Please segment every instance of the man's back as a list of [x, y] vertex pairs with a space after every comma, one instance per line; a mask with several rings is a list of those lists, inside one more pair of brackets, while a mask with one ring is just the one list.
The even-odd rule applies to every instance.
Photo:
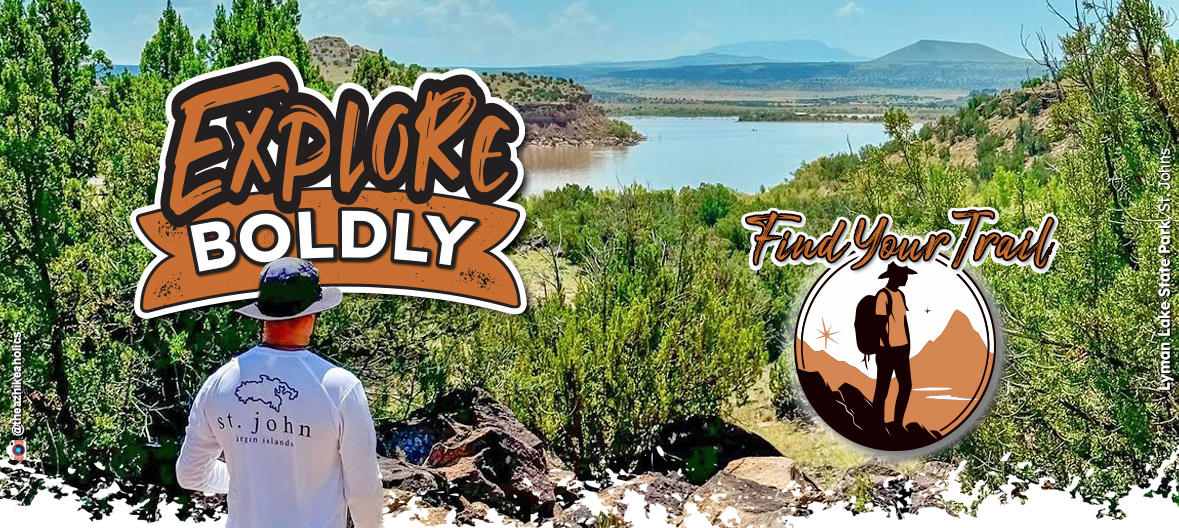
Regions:
[[[290, 351], [258, 346], [230, 361], [207, 380], [195, 398], [177, 467], [178, 482], [186, 488], [229, 494], [229, 515], [227, 527], [343, 528], [349, 508], [357, 528], [379, 527], [382, 493], [375, 451], [375, 434], [363, 388], [355, 376], [306, 350]], [[213, 462], [223, 449], [228, 469]]]

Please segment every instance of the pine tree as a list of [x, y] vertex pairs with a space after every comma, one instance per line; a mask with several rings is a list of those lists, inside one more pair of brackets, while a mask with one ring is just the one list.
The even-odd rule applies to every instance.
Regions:
[[196, 51], [191, 33], [169, 0], [159, 21], [157, 31], [146, 44], [142, 51], [140, 61], [140, 71], [144, 74], [155, 74], [169, 81], [176, 83], [200, 73], [202, 65]]

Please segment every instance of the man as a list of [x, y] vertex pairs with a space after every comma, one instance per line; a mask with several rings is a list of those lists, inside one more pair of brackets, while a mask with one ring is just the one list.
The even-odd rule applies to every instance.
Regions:
[[873, 406], [881, 423], [885, 420], [885, 407], [892, 376], [896, 376], [898, 389], [892, 423], [887, 425], [893, 426], [899, 430], [904, 428], [903, 418], [912, 388], [910, 368], [910, 349], [909, 330], [907, 322], [907, 306], [904, 294], [899, 289], [907, 284], [909, 275], [917, 274], [912, 269], [889, 262], [887, 270], [877, 278], [889, 280], [876, 297], [876, 312], [878, 328], [883, 328], [880, 341], [880, 350], [876, 356], [877, 372]]
[[[294, 258], [281, 258], [265, 266], [261, 273], [258, 302], [237, 310], [241, 314], [263, 321], [263, 342], [228, 362], [205, 382], [193, 400], [186, 434], [176, 466], [178, 483], [185, 488], [212, 493], [228, 493], [228, 528], [345, 528], [349, 512], [356, 528], [375, 528], [381, 525], [382, 490], [376, 456], [374, 427], [362, 384], [354, 375], [307, 350], [318, 313], [338, 305], [343, 297], [337, 288], [320, 287], [318, 272], [310, 262]], [[225, 462], [217, 460], [224, 452]]]

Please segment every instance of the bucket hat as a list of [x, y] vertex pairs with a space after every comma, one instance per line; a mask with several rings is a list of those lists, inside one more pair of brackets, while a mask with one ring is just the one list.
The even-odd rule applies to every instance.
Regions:
[[256, 319], [267, 321], [276, 321], [296, 318], [324, 311], [336, 306], [342, 301], [342, 292], [336, 287], [320, 287], [318, 269], [310, 262], [299, 258], [285, 257], [268, 263], [261, 271], [259, 283], [259, 296], [256, 302], [235, 310], [240, 314]]

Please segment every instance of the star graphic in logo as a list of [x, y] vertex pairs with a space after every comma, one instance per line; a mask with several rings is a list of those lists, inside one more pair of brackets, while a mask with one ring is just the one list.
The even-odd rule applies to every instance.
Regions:
[[833, 339], [832, 335], [839, 333], [839, 331], [832, 331], [832, 328], [827, 326], [824, 319], [821, 319], [822, 325], [820, 333], [818, 337], [824, 339], [824, 348], [826, 348], [828, 340], [837, 344], [839, 343]]

